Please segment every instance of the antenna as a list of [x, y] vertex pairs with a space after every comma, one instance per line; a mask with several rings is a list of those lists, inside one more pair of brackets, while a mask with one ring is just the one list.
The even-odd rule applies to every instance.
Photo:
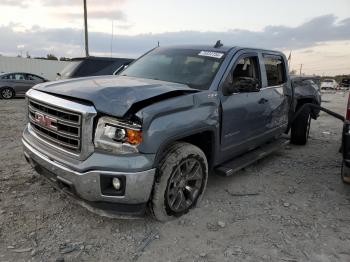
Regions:
[[223, 46], [223, 43], [222, 45], [221, 40], [218, 40], [214, 46], [214, 48], [219, 48]]

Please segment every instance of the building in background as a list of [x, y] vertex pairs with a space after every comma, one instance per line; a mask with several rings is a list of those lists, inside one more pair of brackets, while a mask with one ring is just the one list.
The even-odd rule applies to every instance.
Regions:
[[55, 80], [57, 73], [62, 71], [65, 67], [72, 62], [64, 61], [51, 60], [35, 59], [31, 58], [13, 57], [0, 56], [0, 73], [19, 72], [23, 72], [32, 73], [43, 77], [49, 80]]

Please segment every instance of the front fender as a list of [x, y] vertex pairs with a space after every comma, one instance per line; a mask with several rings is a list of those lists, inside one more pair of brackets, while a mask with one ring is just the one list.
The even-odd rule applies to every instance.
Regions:
[[147, 107], [141, 110], [136, 114], [142, 121], [143, 140], [139, 147], [140, 152], [153, 154], [158, 152], [165, 145], [193, 134], [209, 130], [216, 132], [219, 127], [219, 114], [218, 110], [219, 102], [216, 92], [208, 91], [204, 91], [199, 93], [185, 95], [160, 102]]

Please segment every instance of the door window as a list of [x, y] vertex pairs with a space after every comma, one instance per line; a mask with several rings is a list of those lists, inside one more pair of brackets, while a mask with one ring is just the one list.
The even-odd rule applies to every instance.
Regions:
[[231, 72], [225, 81], [225, 87], [228, 87], [228, 89], [231, 89], [230, 93], [241, 92], [239, 93], [246, 92], [253, 92], [258, 90], [260, 86], [260, 77], [258, 65], [258, 58], [255, 56], [251, 56], [249, 57], [245, 57], [240, 59]]
[[280, 85], [286, 82], [285, 67], [284, 62], [281, 56], [276, 56], [264, 55], [264, 62], [266, 71], [268, 86], [275, 86]]
[[13, 73], [15, 74], [11, 74], [7, 75], [7, 78], [5, 79], [16, 80], [25, 80], [25, 78], [23, 74], [17, 73]]
[[10, 80], [15, 79], [15, 75], [13, 74], [9, 74], [4, 76], [1, 78], [4, 79]]
[[29, 80], [37, 82], [43, 82], [43, 79], [38, 76], [29, 74], [27, 76], [27, 80]]

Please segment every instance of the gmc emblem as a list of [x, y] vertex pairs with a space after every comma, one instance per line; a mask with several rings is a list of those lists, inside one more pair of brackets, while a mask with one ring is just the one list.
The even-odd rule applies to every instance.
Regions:
[[34, 113], [34, 118], [35, 122], [36, 122], [42, 126], [53, 130], [57, 130], [57, 126], [53, 124], [55, 124], [57, 123], [57, 119], [53, 118], [37, 112]]

